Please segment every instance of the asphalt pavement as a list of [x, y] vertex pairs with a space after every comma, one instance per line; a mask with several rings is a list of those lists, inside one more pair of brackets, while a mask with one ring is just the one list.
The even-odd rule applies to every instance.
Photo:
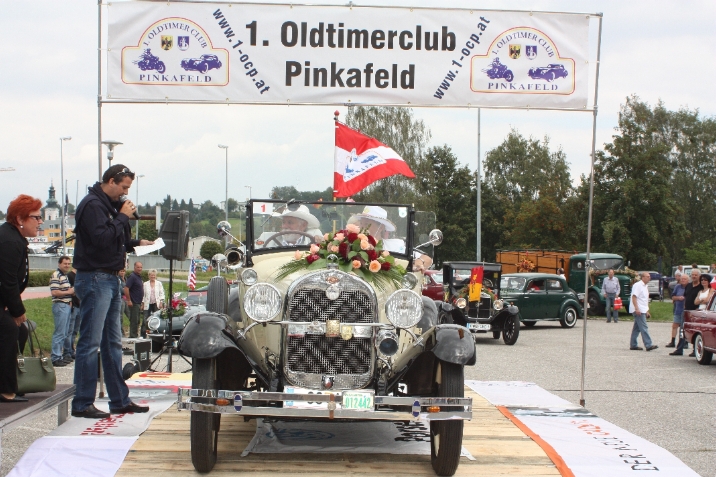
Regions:
[[[649, 323], [651, 335], [659, 349], [649, 352], [628, 350], [632, 322], [607, 323], [603, 320], [588, 320], [585, 384], [586, 408], [603, 418], [670, 451], [703, 477], [716, 477], [716, 358], [710, 366], [698, 365], [694, 358], [669, 356], [670, 349], [663, 347], [670, 339], [671, 323]], [[530, 328], [522, 328], [517, 343], [511, 347], [485, 333], [477, 341], [477, 366], [466, 368], [465, 378], [479, 380], [530, 381], [575, 404], [579, 404], [582, 355], [582, 319], [574, 329], [562, 329], [558, 322], [549, 322]], [[34, 441], [52, 431], [57, 426], [57, 416], [54, 410], [45, 413], [29, 423], [4, 433], [2, 439], [2, 466], [0, 475], [5, 476]], [[56, 369], [58, 383], [73, 383], [74, 365]], [[184, 371], [188, 366], [180, 358], [174, 357], [174, 372]], [[163, 357], [156, 370], [163, 370], [167, 363]], [[131, 358], [124, 356], [125, 363]]]

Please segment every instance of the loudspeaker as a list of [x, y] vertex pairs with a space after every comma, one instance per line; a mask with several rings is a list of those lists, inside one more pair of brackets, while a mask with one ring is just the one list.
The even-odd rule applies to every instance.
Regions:
[[189, 235], [189, 211], [180, 210], [182, 211], [169, 211], [166, 215], [158, 236], [164, 241], [165, 245], [161, 250], [161, 255], [168, 260], [178, 260], [182, 261], [187, 259]]

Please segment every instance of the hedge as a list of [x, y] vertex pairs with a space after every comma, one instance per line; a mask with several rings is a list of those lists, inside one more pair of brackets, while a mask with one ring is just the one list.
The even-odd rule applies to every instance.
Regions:
[[[34, 271], [30, 270], [29, 277], [28, 287], [45, 287], [49, 286], [51, 276], [54, 271], [46, 271], [42, 270], [38, 271]], [[148, 272], [146, 269], [142, 271], [141, 277], [143, 282], [149, 281]], [[126, 276], [129, 276], [130, 273], [133, 273], [131, 269], [126, 271]]]

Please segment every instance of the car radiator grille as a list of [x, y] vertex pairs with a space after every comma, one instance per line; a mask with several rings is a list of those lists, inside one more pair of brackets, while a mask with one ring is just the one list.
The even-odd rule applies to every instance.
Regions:
[[[334, 378], [333, 389], [355, 389], [366, 385], [371, 379], [374, 348], [372, 342], [372, 327], [369, 337], [352, 336], [348, 341], [339, 336], [330, 338], [322, 334], [314, 334], [308, 333], [302, 336], [286, 336], [286, 345], [285, 374], [288, 381], [296, 386], [312, 389], [322, 389], [323, 376], [330, 376]], [[327, 286], [324, 280], [306, 279], [306, 283], [297, 284], [289, 293], [287, 312], [287, 320], [295, 322], [313, 322], [324, 323], [328, 320], [337, 320], [342, 324], [369, 324], [377, 321], [377, 312], [373, 292], [364, 283], [345, 274], [341, 274], [339, 297], [335, 300], [327, 299], [325, 290]]]
[[484, 297], [478, 302], [470, 302], [468, 310], [468, 316], [472, 318], [485, 319], [489, 319], [491, 314], [492, 301], [490, 297]]

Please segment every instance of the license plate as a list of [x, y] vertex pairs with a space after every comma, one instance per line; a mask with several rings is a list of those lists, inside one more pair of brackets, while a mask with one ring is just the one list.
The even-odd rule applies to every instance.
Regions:
[[491, 324], [469, 323], [468, 324], [468, 328], [470, 329], [474, 329], [478, 331], [487, 331], [491, 330]]
[[342, 407], [345, 409], [367, 411], [372, 411], [374, 408], [374, 398], [373, 393], [367, 392], [345, 391], [343, 395]]
[[[284, 408], [301, 409], [328, 409], [328, 402], [308, 401], [284, 401]], [[289, 386], [285, 387], [285, 392], [291, 394], [314, 394], [318, 395], [329, 394], [333, 394], [340, 396], [341, 392], [333, 393], [326, 391], [320, 391], [310, 390], [303, 388]]]

